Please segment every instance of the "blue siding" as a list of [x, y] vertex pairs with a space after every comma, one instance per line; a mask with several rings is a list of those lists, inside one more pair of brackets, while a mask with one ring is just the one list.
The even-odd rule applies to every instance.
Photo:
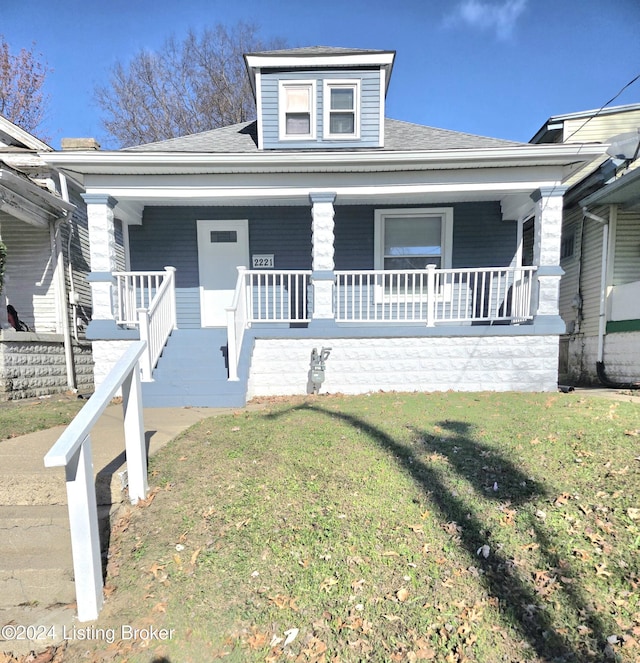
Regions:
[[512, 262], [516, 251], [517, 231], [517, 224], [512, 221], [502, 221], [500, 202], [471, 202], [454, 204], [454, 225], [452, 268], [475, 267], [488, 267], [509, 266]]
[[[263, 148], [268, 149], [350, 148], [367, 147], [379, 147], [380, 140], [380, 70], [359, 69], [351, 70], [339, 70], [279, 71], [265, 72], [262, 76], [262, 114]], [[280, 80], [292, 81], [299, 80], [316, 80], [316, 139], [312, 141], [279, 141], [278, 97]], [[361, 80], [360, 121], [360, 138], [353, 140], [333, 140], [323, 141], [323, 80]]]
[[[510, 266], [516, 250], [517, 227], [515, 223], [502, 221], [499, 202], [471, 202], [450, 204], [442, 203], [436, 207], [453, 207], [453, 239], [452, 268]], [[374, 215], [376, 209], [384, 209], [385, 206], [368, 206], [336, 206], [335, 219], [335, 269], [340, 270], [374, 269]], [[404, 206], [413, 208], [421, 206], [419, 204]], [[396, 205], [392, 208], [404, 207]]]
[[[143, 217], [143, 225], [129, 228], [131, 270], [160, 270], [166, 265], [177, 267], [176, 284], [178, 288], [199, 287], [198, 273], [196, 219], [249, 219], [250, 254], [275, 254], [275, 270], [311, 269], [311, 210], [307, 207], [285, 206], [278, 207], [146, 207]], [[516, 223], [501, 221], [500, 206], [498, 202], [453, 203], [453, 267], [509, 266], [513, 258], [516, 246]], [[374, 269], [374, 211], [382, 207], [372, 205], [338, 206], [335, 212], [335, 264], [337, 270]]]
[[[312, 269], [311, 207], [293, 206], [270, 207], [146, 207], [142, 225], [129, 227], [131, 269], [135, 271], [159, 270], [168, 265], [176, 267], [178, 323], [182, 328], [200, 327], [199, 288], [196, 221], [200, 219], [249, 219], [250, 254], [274, 254], [275, 270]], [[516, 223], [501, 221], [500, 204], [496, 202], [453, 203], [453, 268], [510, 266], [516, 247]], [[374, 212], [381, 207], [372, 205], [338, 206], [335, 211], [335, 266], [337, 270], [365, 270], [374, 268]], [[282, 306], [285, 310], [291, 305], [287, 295]]]
[[176, 288], [190, 288], [199, 286], [197, 251], [197, 234], [196, 223], [198, 219], [224, 220], [249, 219], [250, 254], [275, 254], [275, 269], [311, 269], [311, 210], [307, 207], [177, 207], [148, 207], [144, 210], [142, 226], [130, 226], [129, 232], [131, 269], [135, 271], [157, 270], [169, 265], [176, 267]]

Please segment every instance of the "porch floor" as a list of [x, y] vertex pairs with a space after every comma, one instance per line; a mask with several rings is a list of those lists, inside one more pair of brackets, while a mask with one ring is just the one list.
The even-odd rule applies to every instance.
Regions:
[[153, 382], [145, 382], [142, 386], [143, 401], [144, 407], [242, 407], [246, 400], [246, 381], [231, 382], [227, 380], [226, 352], [227, 336], [226, 329], [208, 328], [206, 329], [182, 329], [174, 330], [167, 343], [153, 375]]

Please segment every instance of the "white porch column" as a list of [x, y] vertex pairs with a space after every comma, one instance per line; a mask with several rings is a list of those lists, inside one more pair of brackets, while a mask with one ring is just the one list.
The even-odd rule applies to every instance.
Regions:
[[87, 205], [88, 223], [90, 246], [90, 260], [91, 272], [88, 276], [92, 291], [92, 325], [101, 329], [93, 329], [91, 336], [100, 337], [102, 331], [108, 331], [115, 328], [115, 318], [112, 289], [114, 281], [112, 273], [117, 270], [114, 218], [113, 210], [118, 201], [105, 194], [82, 194]]
[[[534, 245], [534, 264], [538, 266], [537, 278], [538, 284], [538, 298], [536, 316], [538, 322], [543, 322], [545, 317], [552, 323], [561, 322], [559, 316], [559, 284], [563, 271], [560, 266], [560, 257], [564, 187], [554, 187], [537, 190], [532, 196], [535, 203]], [[564, 324], [559, 332], [564, 332]]]
[[324, 192], [322, 193], [311, 193], [310, 198], [312, 205], [312, 269], [313, 303], [312, 320], [331, 320], [335, 318], [333, 306], [334, 268], [334, 204], [336, 193]]

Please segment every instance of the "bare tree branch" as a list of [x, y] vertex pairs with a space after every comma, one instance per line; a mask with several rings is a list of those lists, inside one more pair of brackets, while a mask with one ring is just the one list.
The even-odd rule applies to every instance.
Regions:
[[281, 48], [285, 43], [281, 40], [261, 41], [256, 25], [240, 22], [231, 28], [219, 24], [200, 33], [190, 30], [182, 41], [169, 37], [158, 52], [140, 51], [128, 64], [116, 63], [112, 70], [109, 85], [98, 87], [95, 92], [96, 101], [104, 113], [103, 124], [108, 133], [122, 146], [154, 142], [250, 120], [255, 117], [255, 105], [242, 57], [244, 53]]
[[[49, 99], [43, 91], [46, 75], [51, 71], [45, 64], [40, 61], [34, 52], [35, 45], [29, 50], [22, 48], [17, 55], [12, 54], [4, 37], [0, 34], [0, 114], [26, 131], [35, 135], [44, 120], [46, 109]], [[49, 139], [41, 136], [42, 141]]]

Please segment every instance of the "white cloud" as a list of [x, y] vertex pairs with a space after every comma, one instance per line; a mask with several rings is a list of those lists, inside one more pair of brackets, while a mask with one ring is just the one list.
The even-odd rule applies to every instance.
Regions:
[[526, 8], [527, 0], [505, 0], [499, 3], [480, 0], [463, 0], [455, 9], [446, 21], [446, 25], [458, 25], [462, 24], [472, 28], [495, 31], [497, 37], [504, 40], [512, 36], [516, 22]]

